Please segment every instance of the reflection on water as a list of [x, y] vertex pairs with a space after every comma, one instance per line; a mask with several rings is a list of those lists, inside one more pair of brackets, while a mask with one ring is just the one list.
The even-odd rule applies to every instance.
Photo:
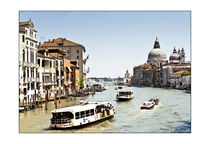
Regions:
[[[74, 98], [62, 100], [60, 104], [58, 102], [58, 108], [70, 106], [75, 105], [82, 99], [94, 101], [106, 101], [111, 103], [115, 106], [116, 113], [114, 118], [95, 125], [93, 125], [79, 129], [59, 130], [55, 130], [49, 129], [51, 114], [50, 112], [55, 109], [54, 103], [49, 101], [48, 106], [48, 110], [44, 110], [44, 103], [42, 109], [40, 108], [25, 112], [20, 114], [19, 118], [20, 132], [53, 133], [61, 132], [64, 133], [69, 133], [80, 132], [84, 133], [91, 132], [135, 132], [159, 132], [163, 133], [168, 132], [191, 132], [190, 107], [190, 94], [185, 93], [179, 90], [164, 89], [158, 88], [146, 88], [128, 87], [123, 89], [129, 89], [133, 91], [134, 95], [134, 99], [129, 101], [119, 102], [115, 100], [117, 91], [114, 88], [114, 86], [109, 86], [107, 90], [103, 92], [99, 92], [92, 96], [92, 95], [82, 98]], [[160, 105], [156, 106], [151, 110], [140, 110], [140, 107], [143, 102], [148, 100], [152, 97], [158, 97], [160, 100]]]

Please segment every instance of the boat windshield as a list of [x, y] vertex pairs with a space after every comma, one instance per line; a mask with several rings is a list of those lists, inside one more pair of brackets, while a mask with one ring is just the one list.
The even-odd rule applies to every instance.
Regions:
[[59, 113], [52, 113], [53, 115], [53, 119], [64, 119], [62, 118], [66, 119], [65, 118], [71, 119], [75, 118], [74, 117], [73, 113], [69, 112], [61, 112]]

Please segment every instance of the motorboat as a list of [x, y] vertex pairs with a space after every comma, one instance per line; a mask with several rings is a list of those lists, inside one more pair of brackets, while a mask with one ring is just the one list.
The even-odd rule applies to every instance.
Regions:
[[144, 102], [142, 106], [139, 108], [141, 109], [144, 110], [142, 109], [150, 110], [154, 108], [155, 104], [153, 101], [147, 101], [145, 102]]
[[131, 91], [119, 91], [117, 94], [116, 99], [119, 101], [124, 101], [128, 100], [133, 99], [133, 92]]
[[159, 104], [159, 99], [157, 98], [152, 98], [148, 101], [152, 102], [156, 103], [154, 104], [157, 105]]
[[26, 109], [24, 107], [19, 107], [19, 112], [22, 112]]

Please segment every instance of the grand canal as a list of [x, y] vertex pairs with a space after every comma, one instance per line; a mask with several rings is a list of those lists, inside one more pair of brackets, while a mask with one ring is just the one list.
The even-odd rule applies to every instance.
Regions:
[[[116, 113], [114, 118], [95, 125], [79, 129], [65, 130], [55, 130], [49, 129], [51, 115], [50, 111], [55, 109], [54, 102], [48, 102], [48, 110], [44, 110], [44, 103], [43, 108], [39, 108], [21, 113], [19, 115], [19, 131], [25, 133], [61, 133], [90, 133], [102, 132], [121, 133], [134, 133], [138, 132], [147, 133], [151, 132], [154, 133], [182, 132], [191, 132], [191, 95], [184, 92], [180, 90], [167, 89], [146, 87], [142, 88], [138, 87], [126, 87], [123, 89], [128, 89], [133, 91], [134, 95], [134, 99], [124, 102], [119, 102], [115, 101], [117, 90], [114, 89], [114, 85], [109, 85], [106, 91], [95, 93], [97, 94], [81, 98], [70, 98], [61, 100], [61, 104], [58, 104], [58, 108], [75, 105], [82, 99], [94, 101], [106, 101], [111, 103], [115, 106]], [[152, 110], [147, 110], [141, 111], [140, 106], [143, 102], [148, 100], [152, 97], [158, 97], [161, 103]]]

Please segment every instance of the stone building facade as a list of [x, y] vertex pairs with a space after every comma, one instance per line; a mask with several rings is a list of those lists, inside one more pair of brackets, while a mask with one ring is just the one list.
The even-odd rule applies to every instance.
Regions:
[[45, 41], [42, 45], [40, 42], [39, 48], [58, 48], [66, 52], [65, 58], [68, 58], [70, 60], [78, 60], [79, 72], [79, 79], [80, 79], [85, 76], [84, 67], [84, 54], [86, 50], [84, 46], [80, 44], [70, 41], [65, 38], [58, 38], [54, 39], [51, 39], [53, 40]]
[[71, 83], [71, 72], [72, 72], [71, 68], [70, 59], [69, 59], [65, 57], [64, 58], [63, 60], [64, 64], [64, 93], [65, 95], [72, 94], [71, 85], [72, 81]]
[[37, 101], [38, 97], [38, 90], [37, 88], [39, 84], [39, 80], [37, 76], [38, 72], [37, 55], [37, 32], [34, 28], [34, 24], [31, 20], [30, 21], [24, 22], [19, 22], [19, 95], [20, 105], [28, 104], [33, 102], [34, 103]]
[[143, 85], [145, 80], [144, 81], [144, 77], [143, 72], [151, 66], [148, 64], [141, 64], [143, 65], [135, 66], [133, 69], [133, 77], [131, 79], [131, 85], [140, 86], [142, 86]]
[[79, 67], [78, 60], [70, 60], [71, 75], [71, 85], [72, 91], [74, 94], [77, 90], [78, 92], [80, 88], [79, 85]]
[[38, 75], [40, 83], [39, 86], [39, 91], [40, 101], [43, 101], [47, 97], [48, 100], [53, 99], [58, 95], [62, 95], [63, 93], [63, 85], [64, 81], [63, 70], [63, 62], [62, 58], [58, 57], [53, 57], [53, 56], [49, 54], [48, 50], [44, 51], [39, 51], [38, 56], [38, 62], [39, 66]]
[[189, 63], [183, 64], [179, 64], [169, 63], [169, 64], [162, 66], [162, 73], [163, 83], [163, 87], [170, 87], [171, 85], [171, 80], [170, 82], [171, 77], [175, 77], [174, 76], [173, 74], [177, 72], [182, 70], [186, 70], [190, 72], [191, 72], [191, 64]]
[[191, 73], [187, 70], [181, 70], [176, 72], [172, 74], [171, 75], [169, 81], [169, 83], [171, 88], [184, 89], [190, 89], [191, 87], [191, 75], [183, 75], [181, 74]]

